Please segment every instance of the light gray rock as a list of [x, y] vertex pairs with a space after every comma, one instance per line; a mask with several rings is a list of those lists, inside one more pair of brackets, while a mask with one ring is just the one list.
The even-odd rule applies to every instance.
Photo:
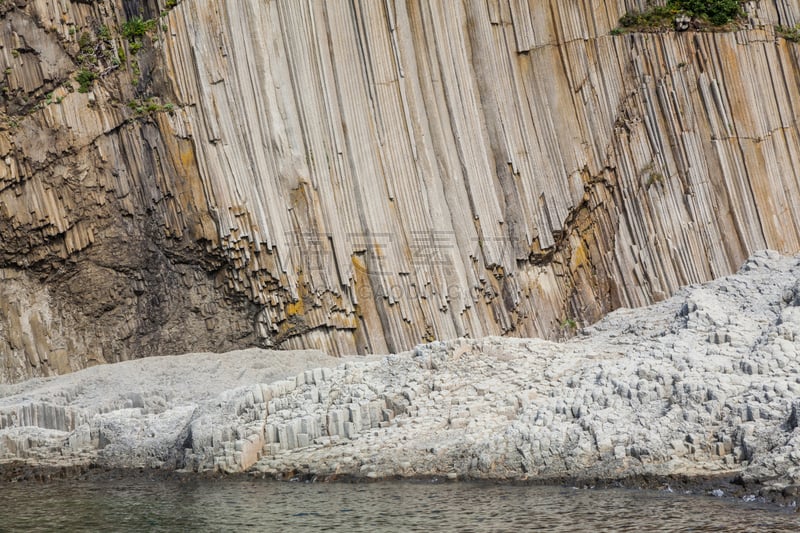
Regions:
[[616, 311], [569, 342], [557, 343], [535, 339], [484, 338], [429, 343], [404, 354], [343, 360], [312, 352], [268, 352], [255, 350], [230, 354], [199, 354], [97, 367], [65, 377], [0, 387], [0, 461], [25, 460], [35, 464], [71, 464], [91, 462], [119, 466], [153, 466], [194, 470], [254, 471], [272, 475], [433, 476], [507, 479], [586, 477], [618, 478], [639, 474], [736, 474], [784, 486], [800, 481], [800, 372], [800, 299], [796, 298], [800, 269], [800, 259], [763, 252], [752, 257], [736, 275], [703, 285], [685, 288], [673, 298], [644, 309]]
[[35, 380], [13, 385], [0, 385], [0, 463], [22, 459], [35, 464], [58, 465], [94, 463], [120, 467], [140, 467], [240, 470], [256, 461], [274, 428], [264, 428], [268, 402], [280, 404], [283, 395], [294, 389], [294, 380], [285, 380], [307, 367], [320, 367], [338, 365], [343, 360], [312, 351], [280, 352], [253, 349], [221, 354], [193, 354], [185, 356], [157, 357], [98, 367], [56, 378]]
[[[493, 338], [418, 346], [413, 352], [360, 368], [357, 374], [346, 367], [319, 391], [320, 398], [338, 390], [333, 406], [306, 400], [314, 395], [291, 393], [282, 410], [270, 411], [267, 420], [290, 420], [294, 411], [324, 415], [353, 400], [353, 391], [359, 383], [371, 386], [370, 401], [400, 406], [394, 419], [384, 414], [355, 436], [348, 434], [334, 447], [320, 441], [266, 455], [255, 467], [265, 473], [287, 472], [296, 462], [307, 464], [308, 475], [361, 475], [358, 461], [343, 467], [342, 456], [369, 457], [372, 470], [394, 475], [445, 475], [455, 469], [460, 477], [498, 478], [621, 477], [633, 474], [711, 474], [727, 472], [778, 478], [791, 477], [791, 441], [798, 416], [791, 389], [797, 385], [797, 345], [793, 328], [798, 314], [794, 295], [800, 275], [798, 260], [764, 252], [751, 257], [738, 275], [681, 291], [676, 297], [644, 310], [619, 310], [568, 343]], [[407, 382], [427, 384], [409, 392]]]

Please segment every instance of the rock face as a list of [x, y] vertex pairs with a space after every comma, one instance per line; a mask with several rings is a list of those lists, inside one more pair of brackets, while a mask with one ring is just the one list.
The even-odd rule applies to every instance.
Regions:
[[97, 367], [66, 376], [0, 387], [0, 462], [23, 460], [39, 465], [86, 464], [256, 472], [279, 476], [448, 476], [497, 479], [622, 478], [634, 475], [737, 475], [781, 488], [800, 481], [800, 460], [797, 456], [800, 421], [800, 258], [762, 252], [750, 258], [737, 275], [680, 290], [673, 298], [646, 308], [617, 310], [567, 343], [503, 338], [465, 339], [421, 345], [410, 352], [378, 358], [339, 360], [313, 352], [273, 352], [155, 358]]
[[[95, 364], [155, 354], [179, 353], [196, 344], [198, 350], [228, 349], [257, 343], [251, 318], [259, 308], [243, 296], [225, 291], [227, 260], [206, 243], [203, 228], [214, 228], [197, 179], [192, 146], [171, 123], [179, 118], [158, 110], [160, 99], [145, 100], [164, 71], [155, 68], [155, 34], [127, 40], [121, 36], [127, 14], [122, 5], [138, 5], [142, 2], [73, 2], [61, 1], [3, 2], [0, 58], [4, 71], [0, 152], [0, 382], [67, 372]], [[83, 72], [99, 77], [82, 92], [75, 78]], [[137, 43], [144, 42], [143, 50], [133, 53]]]
[[796, 45], [776, 36], [775, 25], [791, 26], [800, 20], [798, 3], [774, 0], [747, 3], [747, 25], [735, 31], [611, 35], [621, 14], [645, 2], [473, 0], [452, 3], [387, 1], [358, 3], [243, 0], [128, 1], [15, 0], [1, 4], [0, 61], [4, 70], [0, 151], [0, 381], [9, 382], [157, 353], [226, 349], [255, 344], [285, 348], [321, 348], [332, 354], [397, 352], [426, 340], [494, 335], [559, 337], [619, 306], [640, 306], [664, 299], [681, 286], [730, 273], [754, 250], [767, 247], [790, 253], [800, 249], [800, 183], [794, 163], [800, 150], [795, 110], [800, 106]]
[[266, 423], [266, 455], [255, 468], [268, 474], [351, 475], [358, 477], [445, 476], [506, 479], [621, 478], [638, 474], [675, 475], [742, 474], [744, 478], [789, 483], [800, 477], [796, 448], [800, 434], [797, 420], [800, 356], [800, 261], [764, 253], [751, 257], [737, 275], [681, 291], [672, 299], [645, 309], [616, 311], [568, 343], [494, 338], [426, 344], [405, 355], [390, 356], [380, 363], [347, 363], [322, 379], [299, 376], [300, 387], [270, 401]]
[[323, 368], [341, 364], [341, 359], [310, 351], [273, 352], [257, 349], [219, 354], [193, 354], [182, 357], [155, 357], [95, 367], [53, 379], [36, 379], [13, 385], [0, 386], [0, 463], [17, 458], [36, 465], [103, 464], [122, 467], [188, 468], [197, 470], [240, 469], [245, 460], [253, 463], [262, 446], [267, 404], [273, 393], [284, 394], [287, 388], [286, 376], [293, 378], [307, 366]]

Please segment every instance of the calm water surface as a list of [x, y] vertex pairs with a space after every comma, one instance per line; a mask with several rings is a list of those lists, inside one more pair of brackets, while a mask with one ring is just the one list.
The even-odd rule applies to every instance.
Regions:
[[59, 481], [46, 484], [28, 483], [0, 483], [0, 531], [310, 531], [552, 531], [800, 531], [800, 515], [789, 509], [739, 500], [663, 492], [622, 489], [587, 490], [556, 487], [509, 486], [466, 483], [389, 482], [364, 484], [330, 484], [284, 483], [238, 479], [177, 481], [136, 479], [119, 481]]

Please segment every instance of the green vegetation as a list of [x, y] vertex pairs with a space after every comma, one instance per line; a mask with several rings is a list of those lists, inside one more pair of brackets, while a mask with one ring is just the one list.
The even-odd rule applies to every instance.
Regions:
[[79, 83], [78, 92], [85, 93], [89, 91], [94, 81], [100, 77], [102, 72], [108, 72], [108, 66], [114, 55], [109, 43], [111, 37], [110, 32], [106, 26], [101, 26], [97, 31], [96, 35], [87, 31], [82, 31], [76, 41], [79, 49], [76, 59], [80, 67], [74, 79]]
[[90, 33], [83, 31], [78, 39], [78, 43], [79, 47], [82, 52], [86, 51], [90, 51], [92, 47], [92, 38]]
[[777, 34], [787, 40], [795, 43], [800, 42], [800, 24], [791, 27], [777, 26], [776, 29]]
[[59, 104], [65, 99], [61, 96], [56, 97], [54, 91], [46, 94], [45, 99], [35, 106], [35, 109], [42, 109], [54, 103]]
[[130, 63], [133, 76], [133, 80], [132, 81], [133, 85], [138, 85], [139, 81], [139, 77], [141, 76], [141, 70], [138, 61], [134, 57]]
[[77, 72], [75, 79], [79, 84], [78, 92], [83, 93], [87, 93], [89, 90], [94, 80], [97, 79], [97, 74], [93, 71], [86, 68], [82, 68]]
[[176, 107], [171, 103], [161, 104], [156, 100], [152, 98], [149, 98], [145, 100], [133, 100], [128, 103], [128, 107], [133, 110], [136, 116], [145, 116], [160, 112], [166, 112], [172, 114]]
[[742, 0], [667, 0], [666, 5], [653, 5], [643, 11], [630, 11], [620, 18], [620, 27], [636, 31], [668, 29], [673, 26], [675, 19], [678, 15], [685, 15], [704, 25], [715, 27], [724, 26], [737, 20], [743, 15]]
[[[160, 12], [160, 16], [162, 19], [168, 15], [171, 10], [175, 8], [178, 4], [178, 0], [167, 0], [165, 4], [165, 8], [164, 10]], [[162, 27], [163, 29], [163, 24]]]
[[642, 29], [665, 29], [672, 26], [675, 17], [678, 13], [678, 10], [667, 6], [653, 6], [648, 9], [640, 12], [635, 10], [628, 12], [620, 18], [619, 23], [621, 27], [625, 28], [641, 30]]
[[573, 330], [577, 328], [577, 322], [572, 318], [566, 318], [562, 323], [561, 325], [562, 329], [566, 329]]
[[684, 11], [690, 16], [708, 20], [713, 26], [721, 26], [734, 21], [743, 15], [742, 4], [741, 0], [669, 0], [667, 5], [671, 4]]
[[98, 39], [106, 42], [111, 41], [112, 37], [110, 29], [106, 25], [102, 25], [98, 30], [97, 35]]
[[143, 46], [142, 38], [151, 31], [156, 28], [156, 19], [151, 19], [145, 20], [140, 16], [132, 18], [124, 23], [121, 30], [122, 36], [128, 41], [131, 54], [136, 55]]
[[86, 31], [82, 32], [77, 41], [79, 48], [79, 52], [77, 58], [80, 65], [86, 68], [92, 68], [96, 67], [98, 63], [98, 59], [96, 54], [97, 48], [93, 38], [91, 34]]
[[124, 23], [122, 27], [122, 36], [127, 39], [129, 43], [138, 42], [142, 37], [155, 28], [156, 21], [152, 19], [145, 20], [140, 16], [132, 18]]
[[[144, 37], [157, 28], [157, 19], [145, 19], [141, 16], [135, 16], [125, 22], [117, 32], [105, 24], [98, 27], [93, 32], [83, 31], [76, 40], [79, 49], [77, 58], [80, 69], [75, 78], [80, 85], [79, 92], [88, 92], [94, 80], [104, 77], [125, 64], [130, 53], [134, 56], [140, 51], [144, 44]], [[131, 56], [130, 65], [133, 76], [133, 82], [136, 86], [141, 73], [137, 59]], [[127, 48], [117, 41], [119, 37], [128, 42]]]

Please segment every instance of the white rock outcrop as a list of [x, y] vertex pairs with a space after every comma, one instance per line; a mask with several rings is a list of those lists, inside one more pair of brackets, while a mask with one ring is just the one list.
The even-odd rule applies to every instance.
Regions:
[[398, 355], [340, 360], [314, 352], [210, 354], [148, 359], [97, 367], [67, 376], [0, 387], [0, 462], [25, 460], [34, 464], [78, 464], [92, 462], [114, 466], [152, 466], [198, 470], [250, 471], [279, 476], [302, 475], [329, 477], [441, 476], [502, 479], [619, 478], [635, 475], [697, 475], [726, 474], [786, 484], [800, 479], [800, 259], [763, 251], [751, 257], [736, 275], [682, 289], [675, 297], [647, 308], [618, 310], [568, 342], [493, 337], [430, 343]]
[[[272, 394], [280, 395], [295, 384], [294, 377], [304, 366], [334, 366], [343, 360], [312, 351], [279, 352], [251, 349], [223, 354], [193, 354], [185, 356], [156, 357], [110, 365], [99, 365], [83, 371], [54, 379], [37, 379], [14, 385], [0, 385], [0, 462], [20, 459], [36, 465], [66, 465], [94, 463], [121, 467], [144, 466], [163, 468], [189, 468], [195, 470], [238, 470], [253, 463], [263, 444], [266, 404]], [[290, 381], [280, 381], [290, 375]]]

